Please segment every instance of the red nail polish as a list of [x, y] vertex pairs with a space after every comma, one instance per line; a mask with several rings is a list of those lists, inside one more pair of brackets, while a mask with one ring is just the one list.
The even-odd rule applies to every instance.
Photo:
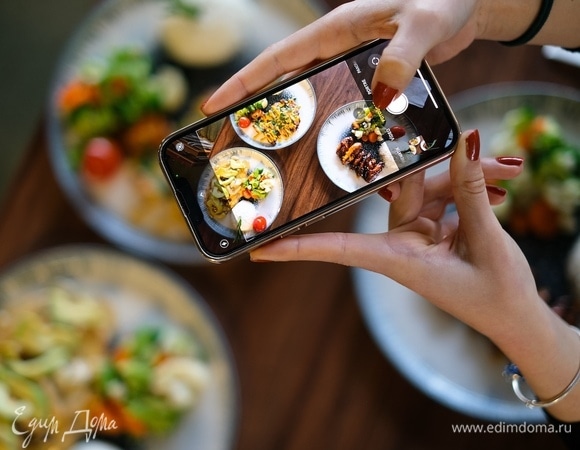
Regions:
[[504, 197], [507, 193], [507, 190], [498, 186], [494, 185], [486, 185], [486, 189], [488, 193], [493, 195], [500, 196]]
[[398, 92], [397, 90], [389, 87], [382, 82], [378, 82], [372, 92], [373, 97], [373, 101], [376, 107], [380, 109], [386, 109], [396, 96]]
[[393, 201], [392, 200], [393, 194], [388, 188], [389, 187], [384, 187], [379, 190], [379, 195], [384, 199], [389, 202]]
[[518, 167], [522, 165], [524, 161], [523, 158], [518, 157], [506, 156], [501, 156], [496, 158], [497, 159], [495, 160], [504, 165], [512, 166], [516, 166]]
[[476, 129], [467, 136], [466, 141], [466, 150], [467, 156], [470, 161], [476, 161], [479, 159], [480, 147], [480, 138], [478, 130]]

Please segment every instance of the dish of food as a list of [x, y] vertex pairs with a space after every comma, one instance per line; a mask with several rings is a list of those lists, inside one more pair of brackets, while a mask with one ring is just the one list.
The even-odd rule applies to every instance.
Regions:
[[242, 147], [235, 147], [221, 152], [211, 158], [210, 163], [202, 175], [198, 191], [198, 202], [208, 224], [216, 231], [227, 237], [241, 236], [245, 238], [249, 238], [266, 230], [275, 219], [281, 207], [283, 198], [283, 184], [281, 175], [275, 163], [266, 155], [258, 150]]
[[287, 147], [298, 141], [308, 130], [313, 122], [316, 109], [316, 98], [312, 84], [308, 80], [304, 80], [299, 83], [258, 101], [248, 107], [242, 109], [231, 115], [230, 119], [236, 132], [247, 144], [257, 148], [268, 150], [275, 150]]
[[[172, 131], [201, 117], [199, 110], [200, 100], [268, 45], [315, 19], [320, 14], [309, 5], [296, 5], [288, 10], [286, 6], [269, 0], [252, 1], [215, 0], [107, 0], [98, 6], [70, 41], [55, 74], [49, 106], [48, 129], [52, 162], [58, 178], [70, 199], [90, 225], [117, 245], [142, 255], [180, 263], [203, 263], [203, 259], [197, 250], [157, 163], [156, 153], [162, 139]], [[251, 25], [258, 22], [259, 30]]]
[[356, 101], [343, 106], [330, 115], [324, 123], [318, 136], [317, 149], [319, 161], [325, 173], [337, 186], [346, 191], [351, 192], [369, 183], [399, 170], [399, 164], [403, 165], [409, 156], [414, 156], [409, 141], [417, 137], [414, 127], [402, 116], [392, 117], [375, 108], [372, 102]]
[[573, 234], [577, 228], [576, 214], [580, 203], [580, 142], [566, 139], [558, 122], [552, 115], [542, 114], [531, 107], [521, 106], [507, 112], [502, 123], [502, 127], [491, 143], [491, 153], [496, 156], [511, 155], [522, 156], [526, 161], [523, 173], [516, 179], [500, 183], [509, 191], [508, 201], [496, 209], [496, 214], [502, 223], [515, 235], [523, 236], [530, 235], [542, 239], [551, 239], [560, 234]]
[[[217, 322], [201, 298], [188, 286], [175, 276], [152, 265], [110, 250], [82, 246], [49, 250], [19, 264], [0, 276], [0, 335], [2, 339], [0, 365], [0, 445], [5, 449], [37, 448], [53, 444], [65, 450], [81, 440], [106, 440], [110, 442], [131, 442], [140, 448], [164, 448], [178, 450], [192, 447], [224, 449], [231, 448], [237, 420], [237, 381], [229, 350]], [[29, 428], [31, 417], [53, 425], [42, 430]], [[81, 423], [90, 423], [90, 434], [79, 431]]]
[[[406, 378], [420, 390], [446, 406], [468, 415], [495, 422], [543, 422], [546, 418], [541, 411], [528, 409], [519, 401], [502, 375], [507, 360], [490, 341], [455, 319], [432, 306], [421, 297], [384, 276], [355, 268], [354, 275], [360, 306], [366, 323], [381, 349]], [[553, 84], [535, 83], [509, 83], [481, 87], [450, 98], [450, 103], [463, 129], [479, 128], [483, 155], [491, 155], [504, 126], [504, 117], [511, 111], [524, 106], [551, 117], [558, 123], [566, 142], [580, 144], [580, 137], [575, 121], [580, 113], [580, 92]], [[540, 292], [547, 301], [566, 318], [578, 322], [578, 316], [569, 314], [575, 310], [572, 304], [564, 304], [564, 299], [570, 299], [571, 284], [566, 275], [569, 253], [576, 239], [577, 232], [543, 240], [536, 237], [514, 237], [530, 262], [537, 280]], [[374, 196], [362, 202], [356, 226], [357, 232], [372, 233], [385, 231], [387, 226], [388, 203]], [[432, 174], [446, 170], [447, 164], [443, 163], [427, 170]]]

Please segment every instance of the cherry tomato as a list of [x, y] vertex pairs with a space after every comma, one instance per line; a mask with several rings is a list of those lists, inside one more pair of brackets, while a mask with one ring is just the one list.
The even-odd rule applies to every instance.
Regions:
[[244, 116], [243, 116], [238, 119], [238, 124], [240, 127], [241, 128], [246, 128], [250, 126], [251, 125], [251, 121], [248, 117]]
[[97, 137], [91, 139], [87, 144], [84, 151], [81, 168], [82, 173], [90, 179], [100, 181], [110, 178], [120, 167], [123, 158], [120, 146], [115, 142], [107, 138], [101, 137]]
[[253, 228], [256, 233], [260, 233], [266, 230], [267, 226], [267, 222], [265, 218], [262, 216], [258, 216], [254, 219], [253, 224]]

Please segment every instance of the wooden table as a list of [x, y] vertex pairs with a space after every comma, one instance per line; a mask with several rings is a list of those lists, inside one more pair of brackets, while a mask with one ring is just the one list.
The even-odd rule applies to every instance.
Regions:
[[[202, 294], [221, 322], [231, 346], [239, 374], [241, 409], [236, 449], [240, 450], [283, 449], [383, 449], [438, 448], [502, 449], [525, 448], [531, 449], [562, 448], [557, 437], [546, 434], [452, 434], [451, 424], [479, 424], [484, 422], [452, 411], [428, 398], [408, 383], [383, 356], [369, 334], [358, 309], [349, 269], [335, 265], [314, 263], [254, 264], [243, 258], [222, 266], [172, 267]], [[54, 177], [47, 153], [47, 139], [42, 122], [31, 140], [22, 164], [0, 209], [0, 269], [41, 249], [70, 243], [103, 242], [84, 222], [63, 194]], [[508, 49], [491, 42], [479, 42], [452, 61], [434, 69], [447, 95], [482, 84], [516, 80], [543, 80], [579, 87], [580, 70], [542, 59], [539, 48]], [[348, 230], [356, 213], [355, 207], [313, 226], [309, 231]], [[223, 283], [234, 278], [237, 283]], [[252, 291], [254, 295], [239, 294]]]

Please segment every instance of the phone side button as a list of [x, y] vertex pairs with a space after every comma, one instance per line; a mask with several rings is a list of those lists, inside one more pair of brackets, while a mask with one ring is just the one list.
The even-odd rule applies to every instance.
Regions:
[[314, 219], [305, 223], [305, 225], [306, 227], [311, 225], [317, 222], [326, 218], [326, 216], [325, 215], [321, 215]]
[[301, 226], [299, 226], [297, 227], [292, 229], [284, 233], [279, 236], [279, 239], [282, 239], [297, 232], [301, 229]]

